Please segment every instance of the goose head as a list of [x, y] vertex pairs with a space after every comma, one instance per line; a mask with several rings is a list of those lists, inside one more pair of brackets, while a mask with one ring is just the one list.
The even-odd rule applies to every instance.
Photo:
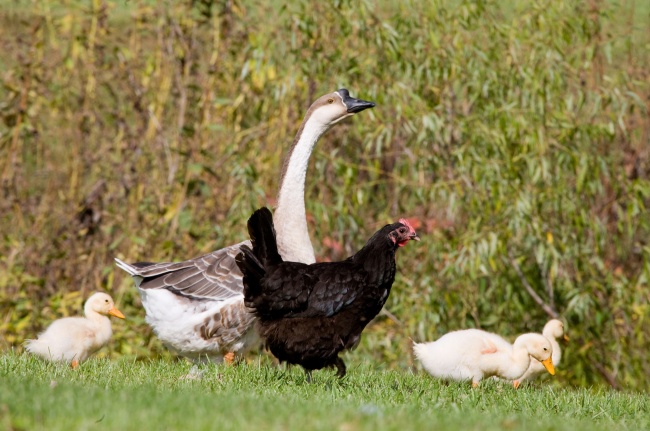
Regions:
[[559, 339], [563, 338], [568, 342], [568, 337], [565, 333], [564, 326], [563, 322], [557, 319], [553, 319], [548, 321], [544, 327], [542, 334], [548, 338]]
[[531, 357], [541, 362], [544, 367], [551, 375], [555, 375], [555, 370], [552, 361], [552, 346], [550, 342], [547, 338], [540, 334], [529, 333], [520, 336], [515, 340], [515, 344], [523, 345], [526, 349]]
[[102, 315], [109, 315], [124, 319], [125, 317], [115, 306], [112, 298], [108, 294], [99, 292], [92, 295], [86, 302], [84, 307], [85, 313], [88, 317], [88, 314], [93, 312], [98, 313]]
[[331, 93], [323, 95], [313, 103], [308, 112], [307, 117], [310, 117], [322, 124], [323, 126], [328, 127], [346, 118], [364, 110], [375, 106], [374, 102], [367, 101], [351, 97], [347, 89], [343, 88]]

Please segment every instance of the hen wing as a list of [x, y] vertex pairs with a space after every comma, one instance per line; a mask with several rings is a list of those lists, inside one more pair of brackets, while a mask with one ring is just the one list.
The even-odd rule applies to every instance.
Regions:
[[286, 262], [268, 269], [264, 277], [259, 280], [259, 286], [252, 286], [251, 283], [258, 283], [253, 278], [248, 277], [243, 281], [247, 283], [245, 301], [247, 306], [253, 308], [260, 317], [275, 318], [281, 317], [305, 310], [307, 306], [311, 291], [315, 283], [308, 271], [308, 265], [295, 262]]
[[317, 264], [312, 266], [314, 270], [312, 277], [314, 284], [310, 294], [308, 304], [305, 310], [294, 314], [297, 317], [312, 317], [321, 316], [330, 317], [336, 314], [359, 298], [367, 283], [367, 276], [364, 270], [352, 265], [346, 261], [341, 262]]
[[329, 317], [337, 313], [346, 306], [352, 303], [359, 295], [363, 288], [366, 277], [364, 271], [354, 267], [346, 262], [326, 263], [307, 265], [290, 262], [286, 262], [269, 270], [262, 282], [261, 294], [246, 304], [256, 309], [260, 315], [271, 318], [312, 317], [322, 316]]
[[245, 241], [196, 258], [181, 262], [149, 263], [138, 263], [129, 265], [116, 259], [119, 266], [133, 276], [140, 289], [166, 289], [183, 296], [199, 299], [223, 300], [242, 295], [243, 291], [242, 274], [235, 261], [235, 257], [239, 252], [241, 246], [245, 244], [250, 245], [249, 241]]

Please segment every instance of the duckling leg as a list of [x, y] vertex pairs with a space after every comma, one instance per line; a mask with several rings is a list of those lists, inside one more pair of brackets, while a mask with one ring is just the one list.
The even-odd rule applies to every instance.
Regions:
[[475, 388], [479, 386], [479, 382], [475, 381], [472, 381], [472, 387]]
[[75, 359], [71, 361], [70, 365], [72, 369], [77, 369], [79, 365], [79, 361]]
[[521, 383], [519, 380], [515, 380], [514, 379], [513, 384], [514, 389], [518, 389]]
[[224, 361], [227, 365], [231, 365], [234, 363], [235, 359], [235, 353], [233, 352], [229, 352], [224, 355]]

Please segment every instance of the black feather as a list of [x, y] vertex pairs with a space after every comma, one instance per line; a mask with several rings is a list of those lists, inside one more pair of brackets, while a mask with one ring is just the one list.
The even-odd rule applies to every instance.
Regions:
[[[248, 227], [253, 244], [253, 249], [242, 248], [242, 252], [237, 256], [237, 263], [243, 273], [245, 304], [253, 310], [258, 319], [258, 331], [266, 345], [279, 360], [301, 365], [308, 371], [334, 365], [340, 377], [345, 374], [345, 365], [337, 354], [358, 344], [363, 329], [380, 311], [387, 299], [395, 277], [395, 252], [398, 247], [396, 231], [405, 227], [402, 223], [396, 223], [386, 226], [375, 233], [361, 250], [342, 262], [317, 263], [309, 265], [293, 262], [283, 262], [278, 252], [271, 212], [264, 207], [254, 213], [249, 220]], [[410, 239], [399, 236], [399, 240]]]

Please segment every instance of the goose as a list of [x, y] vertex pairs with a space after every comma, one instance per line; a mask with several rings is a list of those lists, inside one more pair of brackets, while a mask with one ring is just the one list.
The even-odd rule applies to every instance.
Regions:
[[99, 292], [89, 297], [84, 306], [85, 317], [69, 317], [56, 320], [42, 333], [36, 339], [26, 340], [26, 350], [47, 360], [69, 362], [72, 368], [76, 369], [81, 361], [85, 360], [92, 354], [108, 343], [112, 335], [111, 323], [107, 315], [109, 315], [124, 319], [125, 317], [115, 306], [113, 300], [108, 294]]
[[[545, 325], [541, 334], [548, 339], [552, 346], [552, 361], [554, 368], [558, 365], [561, 359], [562, 353], [560, 346], [556, 339], [562, 338], [566, 341], [570, 340], [564, 331], [564, 326], [563, 322], [557, 319], [550, 319]], [[522, 382], [532, 380], [536, 378], [544, 372], [544, 367], [537, 359], [531, 359], [531, 360], [528, 370], [519, 378], [513, 381], [513, 386], [517, 389]]]
[[532, 357], [540, 361], [549, 373], [554, 375], [555, 371], [551, 360], [552, 348], [551, 343], [541, 334], [528, 333], [519, 336], [512, 345], [498, 335], [477, 329], [468, 329], [449, 332], [433, 342], [421, 343], [414, 343], [413, 348], [415, 355], [426, 371], [434, 377], [453, 380], [471, 380], [473, 387], [477, 387], [482, 379], [486, 377], [495, 376], [509, 380], [515, 380], [522, 376], [529, 366]]
[[[128, 264], [116, 258], [117, 266], [132, 276], [139, 291], [146, 314], [146, 321], [164, 345], [174, 352], [191, 360], [196, 364], [209, 361], [216, 363], [233, 363], [236, 354], [241, 356], [257, 343], [258, 338], [253, 330], [254, 315], [244, 306], [242, 274], [235, 262], [235, 257], [243, 245], [251, 245], [249, 240], [182, 262], [148, 263]], [[307, 226], [304, 197], [306, 173], [310, 156], [316, 143], [329, 128], [343, 119], [369, 108], [375, 107], [375, 103], [351, 97], [347, 89], [343, 88], [318, 98], [307, 111], [283, 165], [275, 213], [278, 250], [284, 260], [310, 264], [316, 261]]]

